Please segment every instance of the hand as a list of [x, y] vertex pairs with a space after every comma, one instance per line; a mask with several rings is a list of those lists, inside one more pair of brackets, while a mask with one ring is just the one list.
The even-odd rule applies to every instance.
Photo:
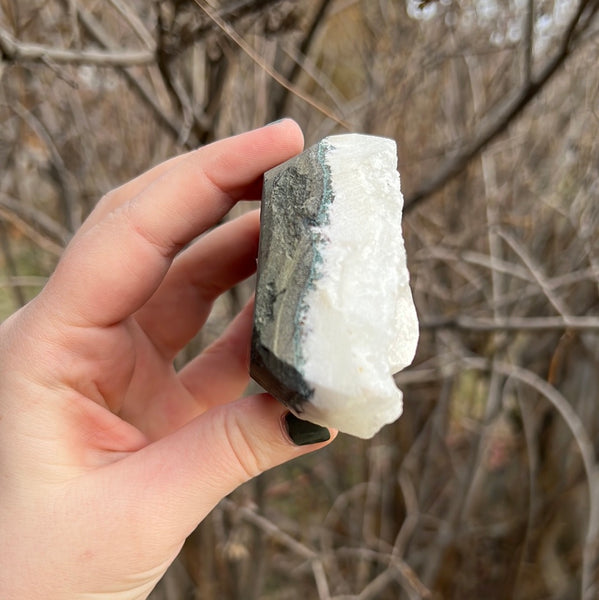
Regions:
[[172, 360], [205, 322], [214, 299], [254, 271], [259, 229], [258, 215], [250, 213], [215, 229], [189, 244], [223, 217], [239, 199], [259, 198], [262, 172], [301, 152], [304, 140], [297, 125], [288, 120], [207, 146], [164, 163], [105, 196], [69, 245], [53, 276], [38, 297], [0, 326], [0, 595], [4, 599], [145, 599], [179, 551], [185, 539], [223, 496], [260, 472], [325, 444], [296, 447], [284, 430], [284, 407], [267, 394], [237, 399], [247, 386], [252, 307], [249, 303], [214, 344], [177, 373]]

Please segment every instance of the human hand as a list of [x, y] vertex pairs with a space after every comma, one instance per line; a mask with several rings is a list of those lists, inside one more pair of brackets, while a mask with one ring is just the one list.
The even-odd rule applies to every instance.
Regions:
[[0, 326], [0, 596], [5, 599], [145, 599], [179, 551], [185, 539], [225, 494], [262, 471], [324, 445], [294, 446], [284, 429], [284, 407], [266, 394], [237, 399], [247, 386], [252, 307], [249, 303], [214, 344], [177, 373], [172, 360], [205, 322], [214, 299], [254, 271], [259, 227], [257, 215], [253, 212], [219, 227], [190, 244], [226, 214], [238, 199], [259, 198], [262, 172], [302, 151], [303, 141], [299, 128], [291, 120], [215, 143], [162, 164], [104, 197], [73, 239], [50, 280], [38, 297]]

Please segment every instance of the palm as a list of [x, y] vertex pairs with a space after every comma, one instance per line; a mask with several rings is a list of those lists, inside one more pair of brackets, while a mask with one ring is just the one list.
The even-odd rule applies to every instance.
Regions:
[[[167, 236], [162, 240], [153, 240], [151, 234], [138, 235], [116, 256], [107, 255], [104, 282], [89, 276], [85, 266], [70, 266], [84, 280], [61, 282], [61, 278], [72, 276], [62, 264], [45, 292], [51, 294], [53, 285], [79, 288], [72, 295], [74, 307], [62, 306], [60, 318], [70, 329], [64, 358], [58, 360], [56, 376], [84, 397], [92, 400], [138, 430], [119, 425], [106, 415], [96, 412], [96, 418], [109, 421], [116, 434], [113, 445], [102, 437], [101, 446], [109, 451], [139, 448], [139, 432], [150, 442], [172, 433], [212, 406], [228, 402], [239, 396], [248, 383], [247, 365], [251, 315], [251, 308], [246, 307], [220, 340], [177, 374], [173, 366], [174, 358], [203, 325], [216, 298], [252, 273], [255, 267], [259, 227], [258, 215], [252, 212], [211, 231], [182, 252], [178, 252], [180, 245]], [[106, 224], [107, 217], [126, 213], [127, 227], [141, 232], [148, 227], [146, 210], [135, 203], [140, 191], [168, 185], [168, 178], [175, 178], [183, 159], [175, 159], [142, 176], [104, 198], [75, 239], [62, 263], [69, 265], [71, 256], [81, 252]], [[242, 187], [219, 190], [210, 217], [221, 218], [239, 197], [253, 197], [259, 188], [251, 178]], [[182, 219], [175, 237], [197, 234], [197, 224]], [[119, 242], [127, 232], [110, 232]], [[124, 251], [130, 264], [122, 265]], [[68, 365], [68, 370], [61, 372], [61, 365]], [[114, 228], [114, 219], [107, 225]]]
[[[195, 286], [192, 279], [178, 276], [191, 256], [183, 255], [176, 261], [171, 275], [167, 277], [149, 301], [132, 316], [115, 326], [98, 330], [91, 328], [87, 333], [90, 339], [86, 346], [102, 356], [90, 356], [91, 372], [98, 364], [97, 387], [106, 408], [141, 431], [149, 441], [158, 439], [174, 431], [205, 411], [213, 403], [212, 396], [219, 394], [218, 403], [227, 402], [239, 397], [247, 383], [247, 354], [251, 313], [251, 307], [247, 307], [221, 339], [179, 372], [173, 366], [174, 358], [203, 324], [211, 308], [213, 296], [225, 290], [220, 285], [212, 287], [209, 295], [198, 282]], [[243, 230], [254, 230], [256, 240], [243, 248], [243, 252], [233, 258], [235, 269], [224, 269], [235, 280], [250, 274], [254, 260], [258, 228], [257, 214], [250, 214], [212, 234], [190, 253], [197, 256], [212, 239], [229, 237]], [[169, 307], [174, 305], [178, 309], [168, 316]], [[223, 286], [231, 286], [235, 281], [223, 281]], [[235, 336], [239, 340], [237, 345], [229, 343]]]
[[226, 140], [157, 167], [104, 198], [71, 243], [41, 295], [0, 327], [0, 478], [4, 481], [0, 501], [0, 538], [19, 542], [0, 547], [0, 589], [11, 597], [96, 598], [144, 598], [174, 558], [187, 535], [223, 496], [258, 472], [318, 447], [297, 448], [282, 434], [283, 407], [265, 394], [236, 400], [246, 386], [252, 307], [248, 304], [216, 342], [177, 373], [172, 360], [202, 326], [216, 297], [252, 273], [255, 267], [259, 222], [252, 212], [197, 238], [223, 217], [238, 199], [257, 197], [262, 172], [301, 151], [302, 139], [298, 128], [288, 122]]
[[132, 425], [145, 435], [148, 441], [158, 439], [183, 425], [190, 419], [200, 413], [199, 405], [185, 387], [173, 366], [172, 361], [162, 354], [134, 318], [111, 333], [109, 345], [111, 358], [107, 361], [103, 376], [98, 385], [104, 403], [110, 411]]

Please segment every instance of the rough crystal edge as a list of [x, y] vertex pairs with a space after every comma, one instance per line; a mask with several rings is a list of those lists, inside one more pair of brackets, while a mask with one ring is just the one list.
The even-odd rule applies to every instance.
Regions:
[[[252, 345], [251, 374], [256, 381], [287, 406], [300, 417], [307, 418], [328, 427], [334, 426], [333, 420], [319, 419], [310, 401], [314, 394], [314, 388], [309, 385], [300, 371], [285, 361], [281, 361], [261, 343], [255, 331]], [[307, 292], [322, 275], [315, 268], [318, 263], [318, 243], [313, 229], [310, 234], [314, 251], [312, 256], [310, 273], [299, 300], [294, 325], [294, 360], [300, 369], [303, 362], [301, 337], [302, 329], [298, 325], [305, 311], [305, 299]], [[330, 136], [307, 150], [303, 154], [293, 158], [275, 168], [265, 175], [265, 198], [269, 178], [272, 182], [276, 173], [284, 172], [310, 153], [316, 152], [319, 165], [330, 179], [330, 172], [327, 167], [326, 154], [343, 136]], [[401, 391], [398, 389], [398, 400], [392, 416], [387, 421], [375, 424], [365, 434], [349, 431], [350, 434], [366, 437], [371, 437], [384, 425], [395, 420], [402, 412]], [[332, 190], [328, 191], [329, 202], [320, 204], [318, 224], [323, 224], [328, 217], [328, 209], [333, 201]], [[284, 378], [289, 385], [284, 385], [273, 374], [273, 370], [285, 374]], [[396, 153], [395, 141], [385, 138], [377, 138], [377, 141], [386, 140], [393, 146], [393, 153]], [[374, 136], [359, 136], [363, 138], [374, 138]], [[320, 195], [325, 196], [325, 188]]]

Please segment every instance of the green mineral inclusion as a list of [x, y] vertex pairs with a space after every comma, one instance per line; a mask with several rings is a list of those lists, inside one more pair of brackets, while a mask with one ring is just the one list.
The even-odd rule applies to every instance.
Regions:
[[303, 367], [305, 363], [305, 357], [303, 353], [303, 341], [306, 333], [304, 328], [305, 318], [309, 307], [305, 300], [309, 291], [315, 289], [315, 282], [323, 276], [322, 268], [324, 261], [321, 252], [324, 245], [329, 241], [318, 229], [329, 224], [329, 217], [330, 207], [334, 200], [331, 178], [331, 172], [326, 160], [327, 153], [334, 148], [328, 141], [324, 140], [317, 145], [316, 154], [317, 163], [322, 170], [322, 194], [315, 225], [311, 229], [310, 233], [314, 252], [306, 287], [298, 305], [294, 320], [294, 327], [293, 342], [295, 363], [298, 370], [303, 375]]

